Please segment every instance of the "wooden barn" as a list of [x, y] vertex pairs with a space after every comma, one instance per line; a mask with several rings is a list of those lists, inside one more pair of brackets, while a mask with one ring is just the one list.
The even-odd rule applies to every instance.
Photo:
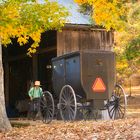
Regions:
[[66, 24], [62, 31], [62, 32], [53, 31], [49, 31], [42, 34], [40, 45], [36, 54], [31, 58], [26, 55], [27, 51], [27, 48], [29, 48], [32, 42], [31, 40], [27, 45], [19, 48], [17, 43], [13, 38], [13, 43], [7, 48], [3, 50], [3, 56], [4, 68], [5, 76], [4, 74], [5, 86], [5, 92], [6, 106], [12, 108], [16, 108], [19, 102], [21, 103], [23, 102], [24, 109], [20, 108], [19, 110], [27, 111], [25, 105], [24, 107], [25, 100], [29, 99], [28, 95], [28, 91], [32, 82], [39, 79], [44, 90], [50, 90], [53, 95], [52, 82], [52, 78], [51, 59], [57, 56], [59, 56], [67, 53], [76, 51], [81, 50], [87, 50], [94, 51], [95, 49], [112, 51], [113, 47], [113, 32], [111, 31], [108, 32], [104, 29], [95, 25], [91, 26], [90, 20], [89, 16], [79, 13], [79, 8], [77, 4], [75, 4], [73, 0], [58, 0], [59, 3], [67, 7], [71, 15], [68, 19]]

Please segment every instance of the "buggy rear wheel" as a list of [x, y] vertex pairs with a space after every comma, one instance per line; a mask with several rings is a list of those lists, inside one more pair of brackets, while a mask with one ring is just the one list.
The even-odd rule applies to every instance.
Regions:
[[43, 96], [41, 97], [40, 104], [40, 109], [42, 116], [42, 121], [45, 123], [49, 123], [53, 120], [54, 112], [54, 100], [52, 95], [49, 91], [45, 91], [44, 93], [43, 91]]
[[111, 119], [121, 119], [125, 117], [126, 113], [126, 111], [127, 101], [125, 92], [121, 85], [116, 85], [114, 91], [110, 100], [108, 104], [108, 112]]
[[64, 121], [70, 121], [75, 120], [77, 111], [77, 103], [75, 93], [73, 89], [70, 85], [65, 85], [62, 89], [60, 93], [59, 104], [60, 113], [61, 117]]

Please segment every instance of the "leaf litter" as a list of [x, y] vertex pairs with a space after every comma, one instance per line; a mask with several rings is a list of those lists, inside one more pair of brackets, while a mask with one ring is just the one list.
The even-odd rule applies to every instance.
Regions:
[[0, 140], [139, 140], [140, 138], [140, 118], [133, 118], [131, 119], [123, 119], [112, 121], [104, 121], [100, 120], [96, 121], [79, 121], [69, 122], [57, 121], [53, 121], [49, 124], [45, 124], [38, 122], [37, 122], [33, 125], [29, 125], [31, 126], [16, 128], [18, 127], [13, 127], [12, 131], [5, 133], [0, 133]]

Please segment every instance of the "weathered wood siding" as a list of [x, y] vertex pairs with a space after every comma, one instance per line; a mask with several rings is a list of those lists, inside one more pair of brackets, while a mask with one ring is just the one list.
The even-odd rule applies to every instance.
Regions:
[[58, 32], [57, 35], [57, 56], [60, 56], [67, 53], [76, 51], [81, 50], [92, 50], [96, 49], [103, 50], [107, 50], [111, 51], [112, 50], [113, 42], [113, 32], [108, 32], [104, 30], [72, 30], [66, 30], [66, 29], [61, 32]]

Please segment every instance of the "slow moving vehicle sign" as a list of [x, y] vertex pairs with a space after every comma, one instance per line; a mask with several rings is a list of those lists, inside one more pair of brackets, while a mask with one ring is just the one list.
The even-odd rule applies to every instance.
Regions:
[[106, 87], [102, 79], [103, 78], [97, 77], [99, 78], [96, 78], [94, 83], [93, 84], [92, 88], [94, 92], [96, 92], [100, 93], [101, 91], [101, 93], [106, 91]]

